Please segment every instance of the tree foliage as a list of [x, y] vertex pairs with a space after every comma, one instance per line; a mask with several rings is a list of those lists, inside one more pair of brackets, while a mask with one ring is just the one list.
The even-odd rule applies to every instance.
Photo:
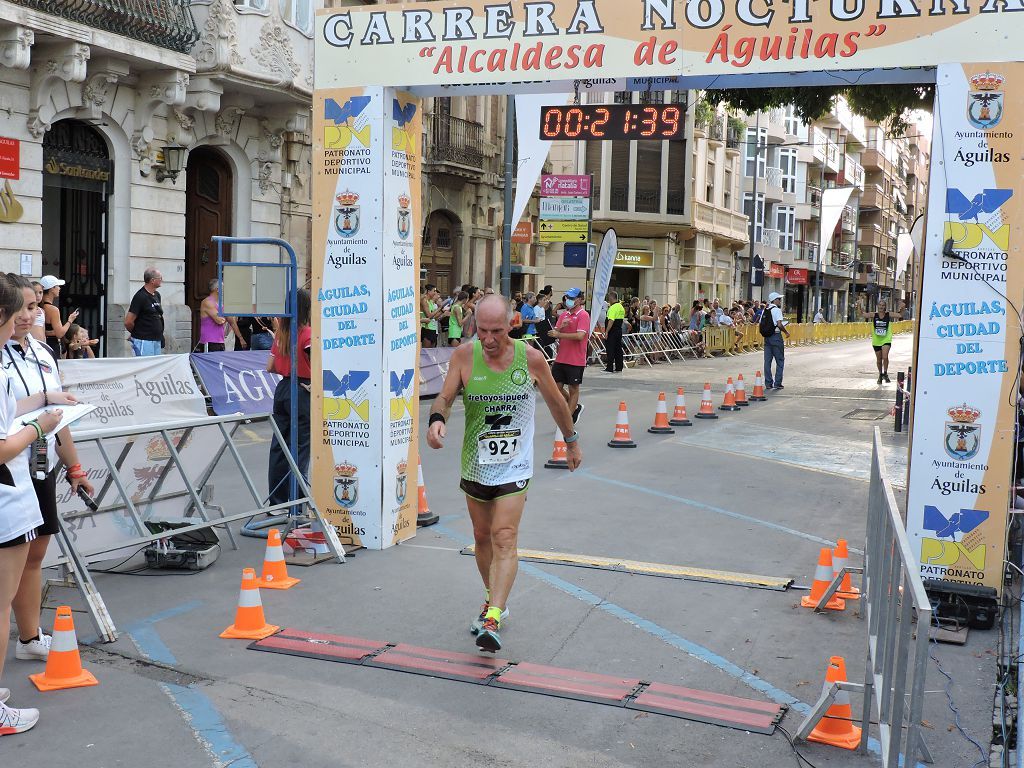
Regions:
[[703, 97], [712, 104], [721, 104], [750, 113], [793, 104], [799, 117], [806, 122], [818, 119], [829, 112], [834, 99], [840, 95], [845, 97], [853, 112], [882, 125], [893, 135], [903, 135], [909, 126], [908, 115], [915, 110], [931, 111], [935, 87], [915, 84], [894, 84], [890, 85], [780, 88], [708, 90]]

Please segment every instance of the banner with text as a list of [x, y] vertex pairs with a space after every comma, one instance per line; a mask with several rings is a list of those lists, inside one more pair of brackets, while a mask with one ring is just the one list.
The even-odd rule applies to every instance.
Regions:
[[950, 61], [1014, 61], [1020, 57], [1020, 42], [1007, 31], [1015, 22], [1022, 0], [1001, 3], [934, 0], [931, 4], [896, 0], [813, 3], [801, 0], [778, 6], [746, 0], [735, 2], [679, 0], [562, 0], [515, 4], [493, 0], [453, 0], [438, 2], [321, 10], [317, 13], [315, 89], [367, 86], [454, 86], [501, 82], [596, 85], [621, 90], [620, 78], [653, 81], [673, 77], [933, 66]]
[[1011, 223], [1024, 220], [1024, 168], [1014, 130], [1024, 124], [1024, 63], [994, 65], [947, 65], [939, 68], [921, 296], [911, 460], [908, 484], [907, 526], [923, 577], [1002, 589], [1007, 511], [1011, 496], [1020, 330], [1018, 317], [1007, 297], [1020, 297], [1024, 288], [1024, 250]]
[[270, 352], [248, 350], [191, 354], [191, 361], [210, 397], [213, 411], [218, 415], [231, 415], [239, 412], [254, 416], [270, 415], [273, 411], [274, 392], [282, 377], [266, 370]]
[[416, 408], [418, 324], [418, 245], [420, 237], [419, 184], [421, 121], [418, 100], [391, 89], [370, 88], [318, 92], [315, 99], [314, 228], [313, 311], [313, 371], [311, 481], [316, 503], [344, 539], [374, 549], [384, 548], [415, 534], [416, 494], [406, 493], [409, 468], [416, 472]]

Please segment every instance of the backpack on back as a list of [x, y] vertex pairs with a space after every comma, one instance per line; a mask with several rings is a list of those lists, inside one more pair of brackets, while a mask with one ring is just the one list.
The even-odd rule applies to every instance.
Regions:
[[776, 325], [772, 318], [772, 306], [763, 308], [759, 322], [759, 331], [762, 337], [767, 338], [771, 337], [776, 331]]

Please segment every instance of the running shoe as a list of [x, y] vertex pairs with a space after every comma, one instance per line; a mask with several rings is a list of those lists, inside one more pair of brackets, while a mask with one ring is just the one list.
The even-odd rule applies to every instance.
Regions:
[[879, 374], [877, 378], [877, 384], [881, 385], [883, 382], [883, 375], [881, 374]]
[[886, 383], [891, 383], [891, 381], [887, 373], [882, 373], [882, 377]]
[[[489, 605], [486, 602], [482, 607], [479, 615], [471, 624], [470, 632], [476, 636], [482, 628]], [[509, 610], [507, 606], [501, 613], [501, 620], [502, 622], [506, 621], [509, 615]]]
[[573, 411], [572, 416], [573, 424], [576, 424], [585, 408], [584, 404], [581, 402], [579, 402]]
[[11, 693], [10, 689], [4, 688], [0, 688], [0, 704], [5, 703], [10, 697]]
[[25, 643], [18, 640], [16, 644], [15, 653], [16, 658], [22, 660], [34, 660], [47, 661], [52, 640], [51, 636], [46, 634], [40, 630], [37, 637]]
[[11, 735], [27, 731], [36, 725], [39, 719], [39, 710], [30, 708], [16, 709], [10, 707], [0, 702], [0, 736]]
[[502, 646], [499, 633], [498, 634], [499, 622], [492, 618], [485, 618], [481, 628], [476, 637], [476, 645], [481, 650], [493, 653], [499, 651]]

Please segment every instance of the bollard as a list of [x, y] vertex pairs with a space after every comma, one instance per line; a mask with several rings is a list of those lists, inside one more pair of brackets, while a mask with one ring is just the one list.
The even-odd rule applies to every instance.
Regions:
[[904, 389], [905, 375], [902, 371], [897, 374], [897, 381], [896, 402], [894, 411], [895, 419], [895, 432], [902, 432], [903, 423], [904, 401]]

